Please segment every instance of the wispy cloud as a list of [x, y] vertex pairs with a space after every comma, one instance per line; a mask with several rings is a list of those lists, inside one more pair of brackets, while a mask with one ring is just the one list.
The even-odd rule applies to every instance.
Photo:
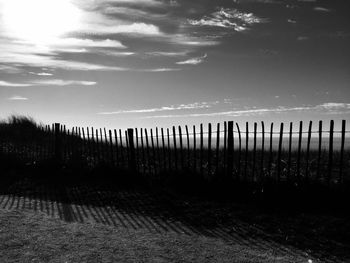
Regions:
[[16, 95], [13, 96], [6, 99], [12, 101], [24, 101], [28, 100], [28, 98]]
[[83, 86], [92, 86], [97, 84], [97, 82], [91, 81], [86, 81], [68, 80], [57, 79], [54, 79], [50, 80], [39, 80], [31, 82], [34, 85], [60, 86], [76, 85]]
[[25, 87], [32, 86], [32, 84], [24, 83], [17, 83], [13, 82], [3, 81], [0, 80], [0, 86], [7, 87]]
[[70, 85], [87, 86], [92, 86], [97, 84], [97, 82], [91, 81], [70, 80], [56, 79], [51, 79], [49, 80], [34, 80], [24, 83], [17, 83], [4, 81], [0, 81], [0, 86], [9, 87], [21, 87], [40, 86], [66, 86]]
[[298, 112], [305, 112], [314, 113], [321, 112], [327, 114], [350, 114], [350, 103], [326, 103], [313, 106], [288, 107], [282, 107], [282, 106], [274, 108], [260, 108], [256, 109], [256, 108], [244, 110], [224, 111], [219, 112], [203, 113], [181, 114], [164, 115], [146, 116], [141, 118], [175, 118], [198, 117], [212, 117], [227, 116], [231, 117], [252, 116], [257, 116], [267, 114], [275, 113]]
[[220, 102], [217, 101], [213, 102], [198, 102], [187, 104], [183, 104], [167, 106], [162, 107], [158, 108], [138, 109], [134, 110], [122, 110], [106, 112], [101, 112], [97, 114], [108, 115], [124, 114], [135, 113], [149, 113], [160, 112], [169, 111], [184, 110], [205, 109], [211, 108], [211, 107], [216, 104]]
[[318, 6], [316, 7], [314, 7], [313, 10], [320, 12], [331, 12], [331, 10], [330, 9]]
[[202, 55], [204, 56], [192, 58], [182, 61], [176, 62], [176, 64], [181, 65], [196, 65], [202, 63], [207, 56], [207, 54]]
[[52, 73], [44, 72], [29, 72], [29, 74], [40, 76], [52, 76], [53, 74]]
[[236, 10], [238, 9], [221, 8], [221, 9], [213, 13], [209, 16], [205, 16], [199, 20], [191, 19], [188, 20], [188, 23], [195, 26], [212, 26], [226, 28], [230, 28], [236, 31], [243, 31], [248, 29], [248, 25], [252, 25], [253, 24], [266, 22], [267, 20], [258, 17], [251, 13], [246, 13]]

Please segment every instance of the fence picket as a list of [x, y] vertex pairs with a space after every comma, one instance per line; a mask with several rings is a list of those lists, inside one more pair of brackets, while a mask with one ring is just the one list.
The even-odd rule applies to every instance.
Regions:
[[262, 141], [261, 154], [260, 167], [260, 171], [261, 179], [265, 178], [264, 177], [264, 161], [265, 145], [265, 128], [263, 120], [261, 123], [262, 131]]
[[272, 170], [273, 154], [273, 128], [274, 124], [272, 121], [270, 128], [270, 138], [269, 145], [270, 143], [269, 148], [269, 156], [268, 169], [269, 177], [271, 180], [272, 174]]
[[290, 122], [289, 135], [289, 140], [288, 151], [288, 155], [287, 172], [287, 179], [290, 180], [291, 178], [291, 169], [292, 147], [292, 142], [293, 128], [293, 124], [294, 123]]
[[309, 163], [310, 147], [311, 142], [312, 126], [312, 121], [309, 122], [308, 136], [307, 141], [306, 158], [305, 163], [306, 161], [305, 170], [305, 177], [307, 181], [309, 178]]
[[220, 156], [219, 158], [220, 150], [220, 123], [217, 123], [217, 127], [216, 142], [216, 166], [215, 168], [217, 176], [219, 173], [219, 164]]
[[237, 169], [237, 178], [241, 177], [241, 163], [242, 147], [242, 141], [240, 128], [237, 122], [236, 123], [236, 127], [237, 127], [239, 143], [238, 154], [238, 159], [237, 164], [238, 162]]
[[208, 167], [208, 175], [210, 178], [212, 171], [212, 151], [211, 147], [212, 141], [212, 126], [210, 122], [208, 125], [208, 153], [207, 157]]
[[256, 162], [256, 156], [257, 140], [257, 124], [258, 123], [254, 122], [254, 129], [253, 146], [253, 156], [252, 173], [252, 180], [254, 181], [256, 180], [255, 176]]
[[318, 149], [317, 166], [317, 177], [315, 178], [319, 179], [320, 177], [320, 170], [321, 162], [322, 146], [322, 125], [323, 123], [320, 119], [319, 124], [318, 141]]
[[341, 137], [340, 155], [339, 168], [339, 183], [343, 184], [343, 168], [344, 162], [343, 164], [344, 154], [345, 137], [346, 125], [346, 120], [342, 120]]
[[327, 181], [328, 185], [330, 185], [332, 177], [333, 167], [333, 144], [334, 126], [334, 120], [332, 120], [330, 121], [329, 142], [329, 153], [328, 166]]
[[177, 173], [178, 169], [178, 162], [177, 153], [176, 138], [176, 133], [175, 126], [171, 127], [173, 128], [173, 145], [175, 164], [175, 170]]
[[248, 154], [249, 148], [248, 150], [249, 144], [248, 146], [249, 142], [249, 125], [247, 121], [246, 124], [246, 130], [245, 151], [245, 156], [244, 173], [244, 179], [247, 180], [247, 176], [248, 176], [247, 172], [248, 164]]
[[188, 127], [189, 126], [185, 125], [186, 136], [187, 140], [187, 154], [186, 159], [187, 157], [187, 164], [186, 164], [188, 171], [190, 168], [190, 143], [189, 132]]
[[281, 123], [280, 126], [280, 131], [279, 142], [278, 149], [277, 166], [277, 174], [278, 182], [280, 182], [281, 174], [281, 165], [282, 149], [283, 135], [284, 123]]
[[301, 162], [300, 164], [301, 152], [302, 137], [303, 127], [303, 123], [304, 122], [300, 121], [299, 128], [298, 148], [297, 157], [297, 178], [300, 184], [301, 176], [300, 172]]

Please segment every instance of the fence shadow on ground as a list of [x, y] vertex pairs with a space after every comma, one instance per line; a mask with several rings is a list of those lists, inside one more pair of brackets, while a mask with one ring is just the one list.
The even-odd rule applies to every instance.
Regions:
[[[179, 234], [198, 235], [222, 239], [226, 241], [272, 251], [281, 250], [288, 253], [294, 253], [298, 250], [306, 251], [315, 257], [330, 262], [349, 260], [350, 243], [348, 215], [335, 215], [321, 214], [325, 221], [315, 220], [311, 230], [300, 226], [305, 218], [299, 219], [306, 211], [277, 212], [270, 207], [263, 209], [258, 209], [256, 204], [239, 204], [225, 200], [211, 200], [200, 198], [190, 197], [171, 190], [135, 182], [135, 178], [113, 172], [112, 178], [108, 175], [113, 171], [103, 170], [97, 171], [87, 177], [83, 174], [74, 176], [69, 172], [61, 171], [55, 175], [41, 171], [35, 170], [12, 174], [9, 172], [0, 185], [0, 209], [27, 209], [44, 212], [53, 217], [57, 217], [68, 222], [89, 222], [133, 229], [147, 229], [152, 232], [159, 233], [174, 232]], [[344, 230], [334, 232], [332, 224], [343, 224]], [[323, 229], [323, 231], [310, 235], [311, 231]], [[331, 228], [329, 232], [325, 231], [327, 227]], [[318, 215], [310, 219], [316, 219]]]

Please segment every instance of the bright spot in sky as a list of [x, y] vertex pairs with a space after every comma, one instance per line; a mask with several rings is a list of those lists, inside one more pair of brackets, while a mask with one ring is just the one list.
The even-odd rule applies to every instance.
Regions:
[[0, 0], [2, 17], [2, 23], [6, 32], [12, 37], [19, 39], [28, 41], [37, 44], [42, 44], [46, 42], [50, 39], [54, 39], [78, 28], [80, 23], [81, 11], [69, 0]]

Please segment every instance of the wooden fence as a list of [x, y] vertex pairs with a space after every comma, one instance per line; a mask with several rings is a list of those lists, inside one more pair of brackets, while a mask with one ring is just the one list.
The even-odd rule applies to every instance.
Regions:
[[199, 175], [208, 180], [214, 180], [228, 178], [245, 181], [256, 182], [272, 179], [278, 181], [287, 181], [298, 183], [312, 180], [326, 184], [340, 184], [350, 181], [349, 175], [350, 169], [350, 154], [346, 144], [347, 140], [346, 121], [341, 121], [341, 131], [334, 131], [334, 120], [329, 124], [329, 130], [324, 130], [322, 121], [318, 122], [317, 129], [313, 129], [313, 121], [309, 122], [306, 131], [301, 120], [296, 130], [293, 123], [289, 123], [289, 129], [282, 123], [278, 126], [278, 130], [274, 129], [274, 122], [267, 131], [264, 122], [254, 124], [251, 131], [247, 122], [243, 131], [239, 124], [232, 121], [216, 124], [215, 130], [210, 122], [206, 128], [202, 124], [198, 127], [181, 126], [169, 128], [113, 130], [99, 129], [91, 127], [76, 127], [69, 129], [58, 123], [40, 128], [42, 133], [41, 139], [20, 143], [2, 139], [0, 130], [0, 151], [4, 154], [14, 154], [32, 163], [52, 159], [62, 163], [73, 164], [84, 164], [90, 167], [101, 165], [108, 165], [147, 176], [158, 176], [169, 173], [183, 173]]

